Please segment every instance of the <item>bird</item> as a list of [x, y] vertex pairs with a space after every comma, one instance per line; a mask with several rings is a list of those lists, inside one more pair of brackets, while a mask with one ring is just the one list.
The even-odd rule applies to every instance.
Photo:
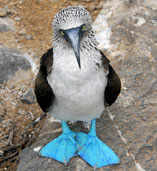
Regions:
[[[55, 16], [52, 22], [53, 34], [52, 41], [53, 39], [53, 46], [44, 53], [40, 60], [40, 65], [38, 73], [35, 80], [35, 93], [37, 101], [42, 110], [57, 119], [61, 120], [62, 132], [59, 136], [44, 146], [40, 151], [40, 155], [44, 157], [51, 158], [60, 162], [66, 164], [75, 156], [79, 156], [91, 166], [95, 168], [99, 168], [120, 163], [120, 160], [116, 153], [107, 145], [98, 138], [96, 132], [96, 119], [102, 115], [106, 107], [112, 105], [116, 100], [121, 90], [121, 82], [119, 77], [110, 63], [110, 60], [97, 48], [98, 44], [95, 34], [92, 28], [92, 18], [89, 12], [82, 6], [70, 6], [60, 10]], [[89, 133], [79, 132], [75, 132], [70, 129], [66, 121], [76, 121], [91, 122]]]

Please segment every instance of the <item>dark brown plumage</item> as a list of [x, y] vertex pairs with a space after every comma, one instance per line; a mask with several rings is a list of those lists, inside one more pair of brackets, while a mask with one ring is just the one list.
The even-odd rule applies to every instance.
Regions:
[[118, 75], [113, 68], [110, 63], [110, 62], [104, 54], [100, 51], [101, 55], [102, 55], [102, 59], [104, 67], [105, 70], [109, 70], [107, 85], [105, 90], [104, 97], [104, 101], [105, 105], [109, 105], [109, 106], [113, 104], [116, 100], [119, 94], [120, 94], [121, 88], [121, 83], [120, 79]]
[[107, 85], [105, 91], [105, 99], [107, 103], [109, 106], [113, 104], [116, 100], [119, 94], [120, 94], [121, 88], [121, 82], [119, 77], [110, 64], [109, 65], [109, 69], [108, 80]]
[[50, 106], [53, 105], [53, 101], [55, 96], [53, 92], [53, 91], [48, 83], [47, 78], [48, 75], [51, 71], [53, 63], [53, 49], [49, 49], [41, 58], [40, 64], [40, 68], [35, 81], [35, 93], [37, 101], [41, 108], [44, 112], [47, 112]]

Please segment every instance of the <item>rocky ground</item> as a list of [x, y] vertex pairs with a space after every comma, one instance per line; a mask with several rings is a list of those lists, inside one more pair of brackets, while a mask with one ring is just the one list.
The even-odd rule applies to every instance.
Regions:
[[[61, 8], [74, 4], [74, 5], [79, 3], [77, 1], [67, 0], [60, 1], [56, 0], [50, 0], [46, 1], [34, 0], [29, 1], [23, 0], [0, 0], [0, 170], [16, 170], [18, 159], [18, 155], [21, 150], [33, 142], [38, 134], [42, 124], [40, 116], [43, 118], [42, 112], [36, 102], [33, 91], [35, 76], [38, 70], [40, 56], [49, 48], [51, 47], [51, 39], [52, 35], [51, 22], [54, 15]], [[100, 0], [93, 2], [82, 1], [81, 4], [87, 7], [92, 13], [93, 18], [95, 19], [102, 6], [102, 1]]]
[[[97, 133], [102, 140], [111, 147], [117, 153], [121, 160], [120, 165], [98, 169], [96, 170], [113, 171], [157, 171], [157, 79], [156, 75], [157, 71], [157, 4], [156, 0], [151, 0], [147, 1], [143, 0], [110, 0], [92, 1], [88, 0], [78, 1], [73, 0], [69, 1], [65, 0], [61, 1], [55, 0], [44, 1], [40, 0], [29, 1], [23, 0], [5, 0], [0, 3], [0, 81], [0, 112], [0, 163], [1, 170], [16, 170], [18, 155], [22, 148], [34, 142], [33, 145], [26, 148], [20, 154], [20, 160], [17, 171], [32, 171], [37, 170], [41, 171], [46, 170], [50, 171], [55, 170], [94, 170], [78, 157], [72, 159], [69, 165], [65, 166], [53, 160], [39, 157], [38, 151], [41, 147], [59, 134], [61, 130], [58, 122], [49, 118], [44, 119], [45, 124], [36, 120], [42, 113], [35, 101], [33, 91], [33, 81], [38, 68], [39, 60], [39, 56], [51, 46], [51, 21], [54, 15], [59, 9], [72, 4], [80, 4], [85, 5], [92, 14], [94, 20], [96, 19], [93, 25], [97, 33], [97, 37], [100, 42], [99, 48], [103, 49], [122, 80], [122, 91], [116, 103], [105, 112], [101, 119], [97, 120]], [[77, 131], [83, 126], [79, 123], [70, 126]], [[42, 126], [42, 130], [37, 140], [35, 138]]]

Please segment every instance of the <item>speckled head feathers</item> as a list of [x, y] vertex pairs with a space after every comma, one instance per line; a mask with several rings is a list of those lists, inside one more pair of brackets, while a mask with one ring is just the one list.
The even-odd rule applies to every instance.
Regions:
[[63, 29], [67, 29], [77, 27], [83, 24], [91, 24], [92, 22], [91, 16], [90, 15], [88, 11], [84, 8], [80, 6], [71, 6], [66, 8], [65, 8], [61, 10], [55, 15], [52, 25], [54, 30]]
[[86, 25], [86, 32], [83, 36], [81, 40], [80, 46], [81, 50], [83, 46], [87, 48], [85, 49], [89, 49], [97, 46], [97, 42], [95, 38], [95, 33], [92, 29], [92, 19], [89, 12], [84, 8], [81, 6], [70, 6], [68, 7], [63, 9], [58, 12], [55, 16], [52, 24], [53, 30], [53, 47], [58, 46], [62, 47], [67, 45], [65, 38], [61, 35], [60, 30], [66, 30], [74, 28], [76, 28], [82, 25]]

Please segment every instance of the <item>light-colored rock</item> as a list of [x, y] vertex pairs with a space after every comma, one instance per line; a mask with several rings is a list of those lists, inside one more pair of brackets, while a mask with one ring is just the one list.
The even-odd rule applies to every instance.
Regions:
[[5, 8], [0, 8], [0, 17], [6, 17], [8, 13], [7, 9]]
[[153, 59], [154, 57], [157, 62], [157, 45], [153, 45], [151, 51], [151, 55], [152, 53]]
[[17, 21], [20, 21], [22, 19], [19, 17], [15, 17], [16, 22]]
[[26, 39], [27, 40], [32, 40], [33, 38], [33, 36], [29, 34], [27, 34], [24, 36]]
[[0, 32], [6, 32], [10, 31], [10, 29], [7, 25], [3, 24], [0, 24]]
[[22, 70], [27, 70], [31, 69], [31, 66], [29, 62], [24, 58], [22, 54], [15, 49], [9, 49], [5, 47], [0, 47], [0, 83], [4, 83], [2, 82], [9, 80], [17, 71], [21, 69]]
[[6, 32], [11, 31], [15, 31], [14, 21], [12, 19], [8, 18], [0, 18], [0, 32]]
[[19, 0], [19, 4], [25, 3], [24, 2], [24, 0]]
[[99, 43], [98, 48], [104, 50], [110, 48], [110, 42], [111, 30], [111, 26], [110, 28], [107, 22], [107, 19], [111, 16], [111, 12], [107, 13], [106, 12], [104, 9], [102, 9], [98, 16], [93, 24], [93, 29], [95, 30], [96, 34], [96, 38], [98, 42]]
[[154, 25], [157, 26], [157, 16], [156, 16], [151, 19], [153, 20], [151, 20]]
[[146, 20], [142, 17], [134, 17], [134, 18], [136, 21], [135, 26], [138, 27], [139, 27], [146, 23]]
[[144, 3], [146, 6], [147, 7], [148, 7], [154, 10], [157, 10], [157, 1], [155, 0], [148, 0], [150, 1], [146, 0], [144, 2]]
[[19, 35], [25, 35], [26, 33], [26, 31], [24, 27], [23, 30], [22, 28], [19, 32]]

